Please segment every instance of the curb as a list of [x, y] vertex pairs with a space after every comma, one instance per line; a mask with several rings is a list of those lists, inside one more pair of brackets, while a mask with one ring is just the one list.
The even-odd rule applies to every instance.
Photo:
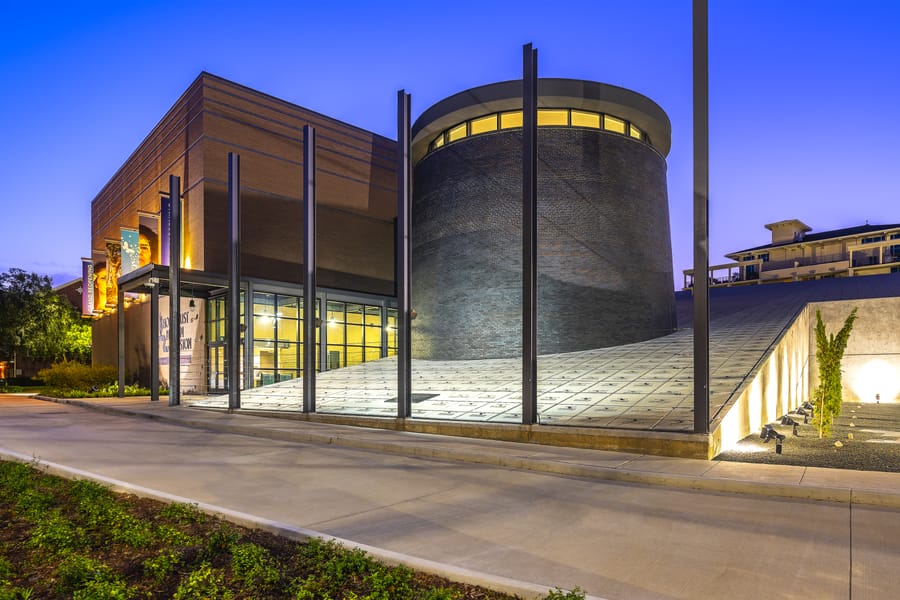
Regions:
[[[453, 581], [477, 586], [529, 599], [543, 598], [555, 586], [547, 586], [480, 572], [359, 543], [342, 538], [206, 503], [198, 503], [191, 499], [107, 477], [94, 473], [43, 460], [0, 447], [0, 460], [30, 464], [38, 467], [50, 474], [73, 480], [80, 479], [89, 480], [108, 487], [114, 492], [131, 494], [168, 503], [194, 504], [200, 511], [247, 528], [258, 529], [297, 541], [303, 541], [314, 538], [335, 542], [348, 549], [359, 549], [381, 562], [393, 566], [404, 565], [415, 570], [447, 578]], [[587, 595], [585, 600], [606, 600], [601, 597]]]
[[732, 479], [598, 466], [535, 458], [527, 458], [496, 453], [432, 447], [388, 441], [373, 441], [346, 435], [321, 434], [309, 431], [276, 431], [234, 424], [218, 423], [176, 415], [152, 414], [119, 406], [106, 406], [78, 400], [52, 398], [37, 395], [38, 399], [95, 410], [105, 414], [135, 416], [194, 428], [282, 441], [311, 443], [421, 458], [479, 464], [580, 478], [710, 492], [718, 492], [792, 499], [868, 505], [900, 509], [900, 490], [894, 492], [848, 487], [832, 487], [815, 485], [765, 482], [743, 479]]

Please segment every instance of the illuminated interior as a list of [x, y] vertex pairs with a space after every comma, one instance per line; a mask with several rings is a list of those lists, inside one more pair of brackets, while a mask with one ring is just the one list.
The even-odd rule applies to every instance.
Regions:
[[[588, 111], [563, 108], [544, 108], [538, 110], [537, 123], [538, 127], [568, 127], [605, 130], [627, 136], [649, 144], [650, 140], [644, 132], [633, 124], [616, 116]], [[523, 111], [508, 111], [477, 117], [455, 125], [441, 132], [429, 145], [429, 152], [439, 149], [449, 144], [469, 137], [502, 130], [519, 128], [523, 126]]]
[[[376, 360], [396, 353], [396, 309], [388, 309], [387, 322], [383, 324], [382, 310], [380, 306], [328, 300], [326, 304], [326, 369], [330, 370]], [[386, 355], [381, 351], [386, 346]]]
[[[303, 367], [303, 299], [297, 296], [259, 292], [253, 292], [253, 341], [252, 350], [253, 386], [257, 387], [296, 378], [302, 375]], [[316, 349], [319, 349], [319, 334], [317, 329]], [[318, 300], [315, 314], [319, 315]]]
[[[252, 364], [253, 388], [301, 377], [303, 373], [303, 298], [298, 296], [263, 292], [253, 292]], [[316, 353], [320, 356], [322, 335], [324, 331], [326, 347], [325, 369], [330, 370], [368, 362], [395, 355], [397, 351], [397, 309], [388, 308], [386, 316], [381, 306], [350, 302], [327, 300], [325, 319], [316, 330]], [[209, 300], [207, 322], [209, 389], [214, 390], [227, 390], [226, 317], [226, 301], [224, 297]], [[316, 314], [319, 319], [321, 299], [316, 300]], [[242, 298], [241, 325], [245, 323]], [[321, 360], [316, 360], [317, 370], [321, 367]]]

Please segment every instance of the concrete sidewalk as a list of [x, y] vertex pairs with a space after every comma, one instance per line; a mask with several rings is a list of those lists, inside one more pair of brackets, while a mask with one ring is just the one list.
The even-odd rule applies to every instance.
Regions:
[[53, 401], [116, 414], [155, 419], [190, 427], [285, 441], [316, 443], [416, 457], [482, 464], [567, 476], [716, 492], [726, 492], [798, 499], [851, 503], [900, 508], [900, 473], [844, 470], [808, 467], [709, 461], [561, 447], [355, 427], [295, 420], [287, 416], [264, 416], [247, 412], [229, 412], [179, 406], [171, 407], [164, 401], [151, 403], [148, 397], [131, 398], [100, 398], [79, 400], [47, 399]]
[[583, 588], [594, 596], [613, 599], [742, 598], [895, 598], [900, 576], [895, 567], [900, 556], [900, 475], [697, 461], [357, 428], [179, 407], [137, 399], [103, 399], [56, 404], [29, 400], [0, 402], [0, 454], [25, 460], [36, 457], [72, 475], [90, 476], [142, 494], [193, 501], [240, 522], [290, 534], [330, 536], [361, 545], [381, 558], [533, 598], [554, 586]]

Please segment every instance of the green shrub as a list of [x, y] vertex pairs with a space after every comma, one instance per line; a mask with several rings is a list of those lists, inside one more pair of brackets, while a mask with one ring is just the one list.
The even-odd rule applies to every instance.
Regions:
[[19, 493], [15, 508], [16, 513], [20, 515], [27, 520], [32, 522], [36, 522], [40, 520], [46, 515], [50, 513], [55, 501], [53, 495], [37, 489], [32, 488], [23, 490]]
[[154, 538], [166, 546], [191, 546], [199, 544], [201, 540], [194, 536], [189, 535], [170, 525], [164, 524], [157, 526], [154, 531]]
[[412, 584], [413, 580], [413, 572], [403, 565], [391, 568], [387, 567], [376, 567], [364, 580], [370, 591], [366, 598], [370, 600], [412, 600], [413, 596]]
[[6, 557], [0, 555], [0, 586], [5, 585], [9, 585], [9, 581], [11, 580], [14, 575], [14, 572], [12, 564]]
[[205, 522], [207, 517], [204, 513], [200, 511], [196, 504], [178, 503], [177, 502], [168, 505], [159, 512], [160, 517], [179, 524], [201, 524]]
[[213, 558], [231, 551], [232, 547], [238, 542], [240, 537], [238, 533], [226, 524], [222, 524], [215, 530], [210, 533], [205, 541], [204, 554], [207, 558]]
[[10, 587], [4, 587], [0, 586], [0, 600], [31, 600], [33, 597], [33, 593], [31, 588]]
[[36, 488], [36, 479], [37, 473], [28, 465], [22, 463], [10, 462], [0, 463], [0, 499], [15, 499], [27, 490]]
[[102, 501], [109, 504], [115, 500], [115, 496], [107, 487], [92, 481], [84, 479], [80, 479], [72, 482], [70, 489], [70, 494], [81, 503]]
[[90, 581], [114, 581], [116, 578], [110, 567], [99, 561], [80, 554], [71, 554], [63, 559], [56, 571], [58, 592], [71, 592], [82, 587]]
[[85, 532], [82, 528], [77, 526], [60, 514], [58, 510], [54, 510], [34, 524], [28, 542], [29, 546], [56, 553], [60, 553], [81, 548], [87, 545], [87, 537]]
[[90, 392], [96, 388], [107, 386], [112, 382], [116, 382], [118, 377], [117, 367], [108, 365], [91, 366], [69, 361], [55, 363], [50, 367], [39, 372], [39, 376], [45, 383], [49, 387], [60, 390], [75, 390], [85, 392]]
[[244, 589], [249, 592], [272, 589], [280, 583], [282, 566], [278, 561], [274, 559], [266, 548], [253, 543], [243, 543], [233, 547], [231, 565], [234, 578], [243, 584]]
[[127, 585], [125, 581], [118, 579], [99, 581], [95, 580], [89, 581], [73, 593], [72, 600], [127, 600], [135, 596], [135, 591]]
[[202, 563], [199, 567], [188, 575], [187, 579], [180, 584], [173, 596], [173, 600], [228, 600], [234, 596], [225, 586], [224, 572], [220, 569], [215, 569], [208, 563]]
[[176, 567], [181, 563], [182, 559], [180, 553], [170, 550], [164, 550], [160, 555], [145, 560], [142, 564], [145, 574], [158, 582], [165, 580], [170, 575], [174, 572]]

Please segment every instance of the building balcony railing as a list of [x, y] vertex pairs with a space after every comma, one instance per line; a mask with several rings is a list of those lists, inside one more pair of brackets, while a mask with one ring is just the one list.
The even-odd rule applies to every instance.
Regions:
[[790, 259], [775, 261], [768, 261], [761, 263], [762, 271], [771, 271], [795, 267], [806, 267], [849, 260], [850, 255], [847, 251], [843, 253], [836, 253], [825, 255], [818, 255], [815, 257], [799, 257]]
[[[732, 263], [710, 267], [709, 283], [711, 287], [729, 286], [755, 283], [761, 281], [777, 281], [797, 275], [801, 278], [808, 278], [813, 272], [810, 267], [820, 268], [822, 276], [830, 272], [896, 263], [900, 263], [900, 245], [885, 247], [880, 256], [878, 248], [831, 254], [776, 261], [754, 261], [750, 263]], [[686, 290], [693, 286], [693, 269], [684, 270]], [[806, 273], [791, 273], [795, 270], [803, 269]]]

